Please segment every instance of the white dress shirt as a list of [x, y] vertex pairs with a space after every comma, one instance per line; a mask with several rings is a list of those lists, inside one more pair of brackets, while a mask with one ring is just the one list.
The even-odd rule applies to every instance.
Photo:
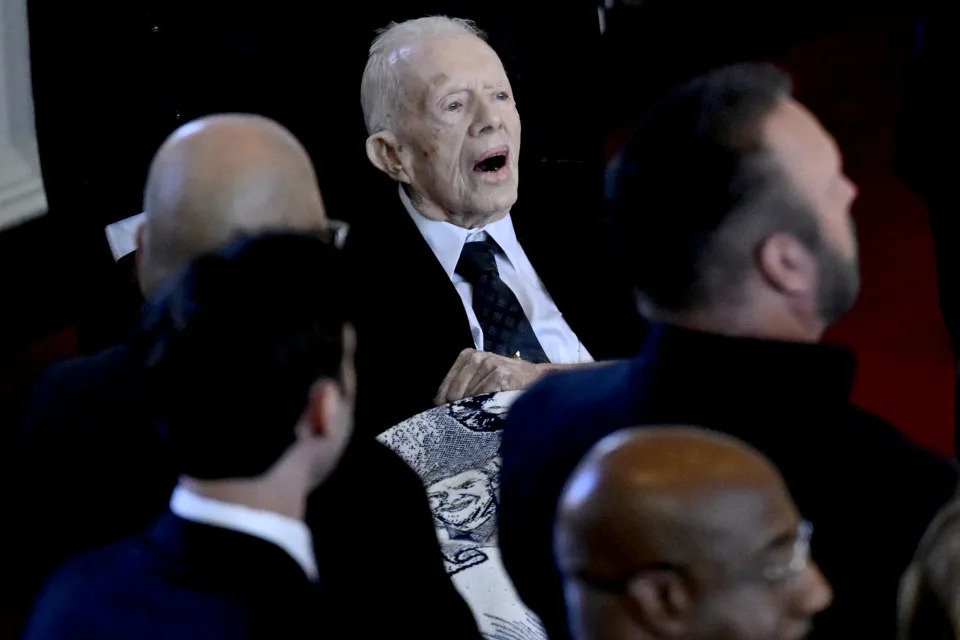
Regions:
[[280, 547], [298, 563], [311, 581], [318, 581], [318, 572], [311, 532], [303, 522], [278, 513], [255, 509], [199, 495], [179, 484], [173, 491], [170, 502], [170, 510], [176, 515], [186, 520], [231, 530], [256, 537]]
[[476, 229], [466, 229], [445, 221], [430, 220], [417, 211], [401, 185], [400, 197], [407, 211], [455, 287], [463, 303], [476, 349], [483, 350], [484, 339], [481, 327], [472, 306], [472, 285], [455, 271], [464, 243], [492, 238], [502, 250], [495, 258], [500, 278], [515, 294], [546, 355], [552, 363], [593, 362], [592, 357], [565, 320], [545, 288], [517, 239], [510, 214], [497, 221]]

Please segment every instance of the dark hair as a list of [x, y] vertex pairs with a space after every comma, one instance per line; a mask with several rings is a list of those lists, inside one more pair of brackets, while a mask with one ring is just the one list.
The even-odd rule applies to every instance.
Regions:
[[347, 315], [339, 285], [343, 278], [338, 252], [330, 243], [314, 236], [274, 233], [239, 240], [214, 253], [199, 258], [160, 291], [146, 312], [140, 328], [145, 353], [147, 398], [153, 414], [169, 442], [179, 472], [201, 479], [256, 477], [269, 469], [295, 440], [295, 425], [305, 408], [310, 387], [320, 378], [339, 379], [343, 352], [342, 334]]
[[765, 147], [762, 132], [763, 119], [792, 91], [790, 79], [782, 72], [768, 65], [742, 64], [714, 70], [678, 88], [648, 111], [608, 170], [607, 207], [633, 281], [643, 299], [662, 309], [682, 311], [715, 302], [717, 297], [734, 295], [752, 260], [756, 242], [773, 231], [790, 231], [814, 249], [820, 239], [816, 218], [796, 199], [784, 175]]

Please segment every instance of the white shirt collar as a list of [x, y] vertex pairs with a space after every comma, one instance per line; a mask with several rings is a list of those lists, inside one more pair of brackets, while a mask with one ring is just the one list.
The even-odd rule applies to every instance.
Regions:
[[400, 198], [405, 208], [442, 266], [448, 277], [452, 278], [465, 243], [485, 239], [488, 235], [499, 245], [505, 256], [515, 268], [520, 264], [519, 259], [522, 254], [510, 213], [499, 220], [479, 228], [466, 229], [448, 222], [428, 219], [414, 207], [402, 184], [399, 188]]
[[170, 502], [170, 509], [176, 515], [188, 521], [219, 527], [251, 535], [276, 545], [288, 553], [300, 566], [309, 579], [314, 582], [318, 580], [318, 572], [311, 533], [305, 523], [278, 513], [255, 509], [199, 495], [179, 484], [173, 491]]

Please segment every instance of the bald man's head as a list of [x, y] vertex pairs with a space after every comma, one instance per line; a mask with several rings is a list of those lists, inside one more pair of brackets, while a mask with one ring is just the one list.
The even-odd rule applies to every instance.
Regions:
[[598, 443], [570, 477], [559, 504], [555, 540], [557, 563], [564, 576], [571, 623], [580, 638], [649, 638], [664, 637], [738, 640], [800, 638], [807, 632], [810, 617], [830, 604], [831, 592], [817, 569], [806, 561], [805, 528], [777, 470], [764, 457], [736, 439], [699, 429], [650, 427], [619, 432]]
[[139, 236], [138, 273], [145, 296], [150, 297], [162, 282], [180, 270], [198, 256], [221, 246], [239, 234], [270, 230], [311, 231], [325, 228], [327, 222], [313, 167], [305, 150], [287, 130], [272, 120], [253, 115], [214, 115], [193, 121], [178, 129], [162, 144], [151, 165], [144, 196], [145, 223]]

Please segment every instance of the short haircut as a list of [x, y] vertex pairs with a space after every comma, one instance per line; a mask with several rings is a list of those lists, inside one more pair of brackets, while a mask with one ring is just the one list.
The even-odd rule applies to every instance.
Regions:
[[398, 109], [400, 98], [399, 79], [393, 69], [391, 55], [402, 46], [434, 37], [468, 35], [485, 39], [485, 34], [469, 20], [444, 16], [428, 16], [399, 23], [393, 22], [380, 31], [370, 47], [368, 60], [362, 76], [361, 89], [361, 103], [368, 134], [373, 134], [390, 128], [389, 113]]
[[618, 243], [624, 245], [625, 264], [643, 302], [668, 311], [686, 311], [733, 300], [753, 261], [756, 244], [771, 232], [792, 232], [813, 250], [821, 246], [817, 220], [792, 190], [791, 183], [766, 148], [762, 130], [765, 117], [792, 92], [791, 80], [784, 73], [769, 65], [743, 64], [714, 70], [674, 90], [646, 114], [608, 169], [607, 205]]
[[160, 429], [167, 437], [179, 472], [200, 479], [249, 478], [259, 476], [272, 467], [295, 440], [295, 426], [306, 407], [310, 388], [319, 378], [340, 379], [343, 350], [343, 331], [347, 313], [340, 288], [344, 275], [339, 254], [331, 242], [312, 236], [283, 233], [272, 233], [233, 242], [217, 252], [199, 258], [163, 288], [144, 315], [140, 333], [145, 349], [147, 399]]

